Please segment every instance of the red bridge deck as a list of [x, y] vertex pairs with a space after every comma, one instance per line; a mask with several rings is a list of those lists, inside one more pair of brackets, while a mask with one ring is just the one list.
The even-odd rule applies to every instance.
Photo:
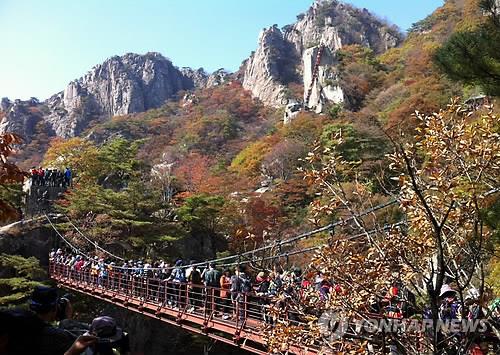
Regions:
[[[266, 313], [266, 299], [240, 294], [238, 302], [231, 302], [227, 299], [220, 297], [221, 289], [202, 286], [193, 286], [171, 282], [165, 282], [157, 279], [133, 276], [126, 273], [113, 271], [106, 279], [101, 279], [94, 275], [88, 270], [77, 272], [64, 265], [54, 263], [50, 263], [49, 270], [49, 275], [62, 287], [76, 291], [90, 296], [185, 329], [191, 332], [205, 335], [212, 338], [257, 354], [267, 354], [266, 343], [261, 330], [266, 326], [264, 319], [271, 319]], [[298, 345], [289, 347], [289, 353], [304, 355], [311, 355], [319, 353], [318, 349], [302, 347]], [[222, 312], [227, 312], [229, 319], [223, 319]]]

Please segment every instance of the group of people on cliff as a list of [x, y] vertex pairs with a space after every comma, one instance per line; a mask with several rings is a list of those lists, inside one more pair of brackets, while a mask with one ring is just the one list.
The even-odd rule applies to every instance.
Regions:
[[32, 167], [30, 170], [30, 175], [32, 186], [62, 187], [64, 188], [71, 186], [72, 182], [73, 174], [72, 170], [67, 166], [64, 171], [58, 169], [46, 168], [38, 167], [40, 168]]

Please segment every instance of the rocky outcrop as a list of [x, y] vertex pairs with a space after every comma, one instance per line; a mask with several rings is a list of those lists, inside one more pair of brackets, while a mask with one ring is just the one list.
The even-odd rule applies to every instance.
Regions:
[[71, 137], [79, 134], [86, 128], [91, 121], [106, 119], [114, 115], [121, 115], [144, 111], [161, 106], [167, 99], [173, 97], [178, 91], [217, 85], [224, 81], [228, 74], [224, 71], [220, 70], [210, 75], [206, 74], [203, 69], [193, 70], [188, 68], [178, 69], [167, 59], [158, 53], [149, 53], [142, 55], [129, 53], [123, 56], [115, 56], [96, 66], [80, 79], [70, 82], [64, 91], [54, 95], [43, 103], [43, 114], [35, 115], [38, 104], [17, 100], [13, 103], [5, 98], [0, 103], [0, 107], [3, 113], [0, 123], [0, 132], [10, 131], [18, 133], [25, 137], [29, 140], [34, 131], [34, 125], [43, 118], [53, 133], [62, 137]]
[[402, 41], [402, 36], [396, 28], [389, 26], [370, 13], [367, 9], [359, 9], [337, 0], [320, 0], [315, 2], [307, 12], [298, 16], [298, 20], [295, 24], [285, 27], [285, 39], [293, 44], [297, 52], [302, 53], [308, 48], [318, 45], [322, 43], [334, 51], [347, 44], [359, 44], [371, 48], [378, 54], [398, 45]]
[[295, 70], [296, 54], [290, 44], [285, 40], [282, 31], [275, 25], [262, 31], [259, 36], [258, 45], [257, 49], [246, 62], [243, 79], [243, 87], [252, 92], [253, 96], [257, 97], [267, 104], [273, 106], [281, 106], [284, 96], [284, 92], [286, 88], [285, 83], [295, 80]]
[[3, 98], [0, 103], [0, 108], [1, 112], [0, 119], [0, 133], [8, 132], [17, 133], [27, 141], [29, 140], [29, 137], [33, 136], [35, 132], [36, 126], [42, 119], [42, 107], [36, 99], [31, 99], [26, 101], [16, 100], [13, 102], [7, 98]]
[[[375, 53], [381, 53], [390, 48], [398, 45], [402, 39], [402, 35], [393, 27], [389, 26], [371, 14], [365, 9], [357, 9], [350, 5], [334, 0], [317, 0], [307, 12], [298, 16], [298, 21], [291, 25], [286, 26], [281, 30], [274, 26], [261, 32], [257, 49], [244, 64], [243, 86], [268, 105], [275, 106], [280, 106], [286, 103], [287, 94], [286, 85], [292, 81], [304, 83], [304, 93], [308, 90], [308, 81], [312, 75], [310, 63], [319, 45], [323, 45], [327, 48], [330, 55], [323, 63], [324, 68], [320, 69], [320, 75], [328, 82], [335, 71], [334, 53], [344, 45], [351, 44], [359, 44], [373, 49]], [[326, 100], [340, 100], [342, 96], [338, 87], [334, 85], [329, 88], [325, 87], [324, 83], [314, 88], [313, 97], [323, 96]]]
[[[54, 231], [47, 222], [46, 218], [43, 216], [30, 219], [23, 220], [4, 226], [0, 227], [0, 249], [2, 253], [29, 257], [33, 256], [40, 260], [42, 265], [48, 265], [48, 255], [51, 249], [60, 243]], [[58, 221], [57, 217], [52, 217], [53, 221]]]
[[[323, 112], [326, 102], [341, 103], [345, 100], [342, 88], [338, 85], [337, 61], [334, 54], [328, 47], [315, 46], [304, 51], [303, 60], [304, 104], [310, 109], [318, 113]], [[316, 79], [313, 81], [313, 72], [317, 61], [319, 59]], [[310, 97], [308, 95], [310, 90]]]
[[191, 80], [194, 87], [202, 89], [204, 88], [208, 88], [220, 85], [228, 80], [232, 74], [222, 68], [217, 70], [210, 74], [207, 74], [204, 69], [200, 68], [196, 70], [188, 67], [184, 67], [180, 69], [183, 75], [190, 80]]
[[[54, 95], [42, 103], [17, 100], [13, 102], [6, 98], [0, 100], [0, 132], [10, 131], [21, 134], [29, 141], [34, 132], [34, 126], [42, 119], [46, 122], [52, 134], [66, 138], [78, 135], [93, 121], [103, 120], [115, 115], [122, 115], [144, 111], [162, 106], [167, 99], [174, 97], [181, 90], [187, 90], [217, 86], [227, 81], [230, 75], [226, 70], [220, 69], [211, 74], [207, 74], [203, 69], [177, 68], [166, 58], [158, 53], [148, 53], [144, 55], [129, 53], [122, 56], [115, 56], [96, 66], [81, 78], [70, 82], [64, 90]], [[39, 112], [43, 106], [43, 114]]]
[[230, 80], [232, 75], [231, 73], [222, 68], [220, 68], [209, 75], [206, 82], [205, 87], [208, 88], [221, 85]]
[[83, 77], [68, 84], [64, 91], [51, 97], [47, 102], [51, 112], [46, 118], [58, 136], [67, 137], [73, 136], [81, 132], [87, 125], [91, 121], [99, 118], [145, 111], [149, 109], [158, 107], [180, 90], [192, 89], [194, 85], [193, 80], [185, 76], [167, 59], [158, 53], [148, 53], [144, 55], [129, 53], [120, 57], [115, 56], [96, 66]]
[[65, 187], [43, 186], [31, 186], [31, 184], [28, 180], [23, 189], [25, 193], [24, 198], [24, 217], [31, 217], [52, 212], [54, 208], [54, 202], [59, 199], [61, 199], [66, 189]]
[[208, 77], [208, 75], [203, 68], [195, 69], [193, 69], [189, 67], [184, 67], [180, 69], [180, 70], [184, 77], [191, 81], [193, 87], [205, 87]]

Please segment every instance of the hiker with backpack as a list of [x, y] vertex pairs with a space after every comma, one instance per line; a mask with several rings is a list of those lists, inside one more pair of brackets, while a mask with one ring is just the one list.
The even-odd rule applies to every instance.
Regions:
[[231, 299], [233, 303], [233, 306], [236, 311], [236, 317], [237, 315], [242, 322], [245, 319], [246, 309], [245, 310], [247, 295], [251, 293], [252, 289], [252, 285], [250, 279], [245, 272], [244, 266], [240, 265], [236, 271], [235, 275], [231, 276]]
[[[196, 266], [192, 266], [185, 271], [187, 275], [189, 298], [191, 306], [187, 312], [193, 312], [197, 306], [201, 306], [202, 287], [201, 289], [202, 281], [201, 274], [199, 270]], [[191, 265], [193, 265], [195, 261], [191, 261]]]
[[182, 284], [186, 282], [185, 271], [182, 267], [184, 262], [181, 260], [177, 260], [175, 264], [175, 268], [173, 269], [171, 274], [167, 280], [171, 282], [172, 288], [166, 291], [171, 293], [169, 304], [175, 308], [179, 307], [182, 300], [181, 293], [181, 288]]
[[207, 302], [208, 308], [211, 308], [214, 312], [217, 311], [218, 306], [221, 305], [220, 294], [220, 289], [219, 291], [220, 283], [220, 279], [222, 275], [220, 271], [216, 269], [216, 264], [212, 262], [209, 265], [208, 271], [205, 272], [204, 277], [204, 283], [206, 287], [206, 292]]

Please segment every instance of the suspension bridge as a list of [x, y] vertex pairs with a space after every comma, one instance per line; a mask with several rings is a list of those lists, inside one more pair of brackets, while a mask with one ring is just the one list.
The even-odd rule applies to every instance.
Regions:
[[[205, 335], [217, 341], [223, 342], [257, 354], [268, 354], [266, 331], [279, 321], [287, 321], [299, 326], [302, 318], [282, 300], [266, 296], [259, 296], [254, 293], [239, 293], [232, 296], [233, 302], [229, 301], [226, 289], [162, 280], [146, 275], [139, 276], [132, 273], [130, 268], [117, 266], [110, 267], [109, 275], [104, 279], [100, 279], [88, 268], [77, 271], [71, 266], [59, 263], [52, 259], [49, 265], [49, 275], [61, 287], [78, 292], [181, 328], [193, 333]], [[344, 226], [353, 220], [359, 219], [395, 204], [397, 200], [391, 200], [360, 213], [307, 232], [274, 242], [246, 252], [182, 267], [203, 266], [214, 261], [220, 267], [228, 267], [280, 259], [316, 251], [321, 246], [315, 246], [303, 249], [282, 251], [282, 247], [288, 246], [322, 232], [333, 231], [336, 226]], [[307, 346], [298, 343], [287, 345], [289, 353], [304, 355], [325, 353], [320, 339]], [[59, 231], [49, 215], [45, 213], [45, 217], [60, 239], [75, 253], [89, 260], [93, 258], [74, 245]], [[343, 238], [349, 240], [368, 237], [372, 234], [383, 232], [405, 224], [400, 222], [392, 225]], [[94, 248], [117, 260], [124, 259], [109, 252], [84, 235], [68, 218], [69, 224]], [[269, 256], [258, 256], [271, 249], [279, 251]], [[276, 306], [280, 306], [280, 312], [275, 312]], [[228, 313], [231, 317], [221, 317]]]

